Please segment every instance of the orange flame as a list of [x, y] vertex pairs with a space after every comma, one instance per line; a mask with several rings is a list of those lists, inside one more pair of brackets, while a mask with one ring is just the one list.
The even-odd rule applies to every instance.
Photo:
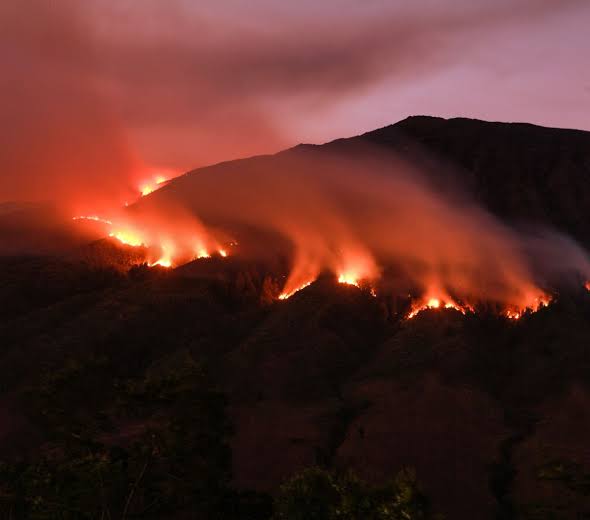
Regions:
[[343, 273], [338, 276], [338, 282], [342, 284], [352, 285], [358, 287], [360, 287], [359, 279], [358, 278], [355, 274], [351, 273]]
[[101, 218], [101, 217], [93, 215], [89, 216], [78, 216], [72, 217], [72, 220], [76, 221], [81, 220], [89, 221], [93, 221], [101, 223], [108, 225], [112, 225], [112, 223], [110, 220]]
[[[120, 212], [118, 216], [107, 219], [95, 215], [87, 216], [75, 216], [73, 220], [94, 221], [102, 223], [110, 227], [108, 236], [123, 244], [134, 247], [146, 247], [148, 256], [153, 256], [148, 265], [152, 266], [171, 267], [197, 259], [211, 257], [211, 251], [217, 251], [221, 257], [228, 257], [229, 249], [216, 239], [194, 216], [180, 210], [173, 210], [171, 214], [156, 214], [144, 212], [132, 213]], [[234, 248], [238, 243], [233, 241], [228, 244]]]
[[422, 298], [413, 304], [407, 318], [410, 319], [414, 317], [419, 313], [426, 310], [443, 308], [448, 309], [453, 309], [464, 315], [468, 312], [475, 312], [472, 306], [468, 304], [461, 305], [455, 301], [443, 291], [439, 291], [435, 297], [431, 291], [429, 296]]
[[142, 196], [146, 196], [158, 189], [160, 185], [168, 181], [168, 177], [167, 177], [162, 174], [158, 174], [151, 180], [140, 185], [139, 190]]
[[146, 196], [153, 192], [155, 189], [152, 185], [148, 184], [140, 187], [140, 190], [141, 196]]
[[509, 319], [513, 320], [517, 320], [521, 318], [526, 312], [536, 312], [540, 309], [548, 306], [551, 302], [551, 297], [543, 293], [539, 295], [533, 297], [529, 300], [520, 308], [512, 307], [508, 309], [504, 312], [504, 316]]
[[289, 298], [294, 295], [294, 294], [311, 285], [315, 280], [315, 279], [305, 283], [300, 286], [289, 292], [283, 292], [277, 297], [281, 300], [285, 300]]
[[116, 230], [109, 233], [109, 237], [113, 238], [117, 240], [123, 244], [135, 247], [145, 246], [145, 245], [141, 237], [133, 232], [128, 230]]
[[174, 245], [170, 242], [165, 242], [161, 244], [162, 256], [155, 262], [148, 265], [153, 266], [159, 266], [169, 268], [173, 266], [173, 262], [174, 250], [175, 250]]
[[[229, 248], [237, 246], [236, 240], [218, 242], [205, 227], [193, 217], [136, 215], [126, 213], [118, 218], [107, 219], [96, 215], [76, 215], [73, 220], [98, 222], [110, 227], [109, 237], [129, 246], [147, 248], [149, 254], [159, 250], [159, 255], [147, 265], [169, 268], [196, 259], [209, 258], [213, 250], [223, 258], [228, 256]], [[302, 243], [298, 250], [292, 270], [278, 299], [284, 300], [313, 283], [320, 273], [321, 266], [328, 264], [336, 274], [338, 283], [360, 287], [378, 278], [380, 274], [371, 253], [352, 241], [345, 249], [334, 248], [334, 256], [325, 256]], [[450, 296], [439, 281], [435, 280], [428, 284], [423, 296], [414, 301], [406, 318], [411, 319], [424, 310], [453, 309], [463, 314], [474, 311], [474, 307], [467, 302], [471, 299], [459, 293], [458, 300]], [[550, 303], [550, 297], [532, 284], [512, 288], [511, 296], [504, 301], [504, 317], [513, 320], [519, 319], [527, 312], [535, 312]], [[371, 295], [376, 296], [375, 288], [370, 288]], [[590, 280], [584, 286], [590, 291]]]

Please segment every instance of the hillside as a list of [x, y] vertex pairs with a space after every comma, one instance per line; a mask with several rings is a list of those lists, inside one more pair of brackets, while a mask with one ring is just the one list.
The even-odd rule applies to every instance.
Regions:
[[451, 119], [423, 116], [413, 116], [389, 126], [355, 137], [337, 140], [321, 145], [300, 145], [272, 156], [263, 156], [228, 162], [192, 171], [176, 179], [163, 189], [150, 196], [150, 201], [171, 196], [189, 200], [208, 177], [231, 176], [261, 169], [279, 171], [288, 167], [294, 157], [329, 154], [350, 158], [361, 152], [375, 153], [380, 149], [421, 167], [442, 186], [449, 184], [466, 192], [499, 217], [518, 223], [548, 224], [571, 235], [585, 244], [590, 243], [590, 132], [576, 130], [549, 128], [523, 123], [501, 123], [459, 118]]
[[[430, 309], [407, 320], [408, 299], [339, 283], [326, 272], [314, 283], [285, 300], [275, 299], [286, 274], [283, 259], [252, 256], [200, 259], [174, 269], [150, 268], [135, 261], [128, 248], [120, 251], [109, 242], [96, 242], [62, 256], [5, 256], [0, 259], [0, 384], [0, 512], [39, 518], [67, 513], [73, 518], [111, 517], [266, 519], [292, 497], [280, 483], [315, 465], [336, 475], [351, 469], [366, 483], [363, 496], [386, 496], [401, 484], [389, 483], [404, 468], [412, 468], [431, 509], [411, 495], [412, 518], [437, 518], [427, 511], [443, 514], [448, 520], [583, 518], [590, 514], [590, 354], [590, 295], [582, 286], [560, 293], [552, 304], [514, 321], [485, 309], [464, 315], [453, 309]], [[382, 148], [427, 172], [441, 190], [459, 186], [503, 221], [529, 227], [549, 224], [590, 246], [590, 132], [458, 119], [414, 117], [380, 130], [318, 146], [304, 144], [279, 154], [224, 163], [190, 172], [141, 200], [131, 211], [177, 199], [190, 206], [205, 189], [254, 172], [290, 171], [295, 162], [324, 154], [354, 160], [359, 150]], [[212, 213], [223, 193], [206, 191]], [[388, 484], [387, 492], [366, 490]]]

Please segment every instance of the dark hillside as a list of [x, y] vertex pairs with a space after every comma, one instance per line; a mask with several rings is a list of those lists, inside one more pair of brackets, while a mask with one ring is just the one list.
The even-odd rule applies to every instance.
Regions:
[[[441, 512], [448, 520], [589, 518], [590, 512], [590, 294], [582, 288], [561, 292], [554, 303], [515, 322], [486, 311], [464, 315], [452, 309], [427, 310], [407, 321], [399, 301], [323, 277], [285, 301], [275, 299], [286, 276], [282, 258], [271, 263], [233, 256], [197, 260], [175, 269], [147, 268], [140, 253], [99, 240], [57, 256], [3, 256], [0, 265], [0, 516], [8, 518], [161, 518], [248, 519], [311, 518], [304, 505], [340, 511], [342, 519], [424, 519]], [[280, 154], [220, 164], [187, 174], [146, 198], [144, 204], [155, 204], [163, 197], [190, 197], [200, 175], [245, 175], [260, 168], [276, 169], [289, 154], [339, 153], [344, 157], [367, 142], [392, 149], [427, 168], [431, 175], [451, 175], [489, 209], [506, 220], [553, 225], [590, 245], [590, 133], [526, 125], [416, 117], [364, 135], [319, 146], [304, 145]], [[295, 508], [301, 516], [286, 515]]]
[[572, 235], [588, 245], [590, 239], [590, 133], [585, 131], [548, 128], [522, 123], [499, 123], [459, 118], [446, 120], [441, 118], [417, 116], [355, 138], [409, 153], [411, 157], [424, 152], [459, 170], [461, 184], [494, 213], [509, 220], [549, 224]]

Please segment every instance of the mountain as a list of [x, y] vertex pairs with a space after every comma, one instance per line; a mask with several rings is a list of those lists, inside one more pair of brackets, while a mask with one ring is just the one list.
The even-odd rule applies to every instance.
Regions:
[[458, 186], [494, 214], [513, 223], [547, 224], [576, 238], [584, 244], [590, 244], [590, 132], [575, 130], [540, 127], [532, 124], [491, 122], [461, 118], [447, 119], [425, 116], [413, 116], [392, 125], [351, 138], [340, 139], [321, 145], [302, 145], [271, 156], [262, 156], [222, 163], [192, 171], [174, 180], [164, 189], [159, 190], [141, 202], [154, 201], [172, 196], [189, 202], [202, 181], [208, 177], [231, 177], [237, 173], [244, 175], [260, 169], [272, 171], [288, 168], [294, 157], [305, 157], [310, 154], [353, 157], [360, 152], [383, 150], [422, 168], [434, 181]]
[[[281, 281], [270, 271], [267, 260], [211, 257], [168, 270], [137, 265], [126, 271], [120, 266], [131, 264], [129, 249], [121, 251], [121, 261], [92, 262], [93, 250], [107, 259], [117, 254], [111, 243], [92, 243], [82, 253], [48, 257], [0, 257], [0, 511], [8, 517], [94, 517], [267, 519], [280, 507], [302, 507], [299, 518], [306, 518], [305, 505], [328, 508], [334, 499], [328, 479], [300, 471], [316, 465], [335, 475], [352, 469], [366, 484], [353, 484], [348, 504], [380, 495], [390, 501], [391, 518], [430, 518], [416, 489], [395, 478], [403, 468], [412, 468], [422, 493], [429, 498], [432, 511], [449, 519], [584, 518], [590, 514], [590, 411], [590, 295], [583, 287], [559, 294], [555, 302], [515, 321], [487, 312], [461, 314], [453, 309], [429, 309], [407, 320], [395, 298], [341, 283], [327, 274], [283, 302], [273, 298]], [[190, 172], [141, 200], [137, 210], [178, 200], [189, 206], [205, 185], [258, 172], [290, 171], [294, 162], [325, 155], [354, 161], [360, 151], [381, 149], [421, 168], [441, 191], [459, 187], [503, 221], [524, 226], [550, 225], [589, 245], [590, 133], [474, 120], [413, 117], [374, 132], [321, 145], [301, 145], [279, 154], [223, 163]], [[213, 209], [224, 193], [207, 193]], [[389, 491], [367, 491], [386, 484]]]
[[363, 140], [397, 150], [403, 149], [404, 143], [412, 157], [425, 151], [458, 170], [462, 185], [472, 193], [476, 199], [497, 215], [513, 221], [523, 220], [550, 224], [587, 244], [590, 237], [588, 213], [590, 194], [588, 180], [590, 173], [590, 132], [575, 130], [548, 128], [522, 123], [496, 123], [460, 118], [446, 120], [432, 117], [411, 117], [396, 124], [363, 135], [352, 140]]

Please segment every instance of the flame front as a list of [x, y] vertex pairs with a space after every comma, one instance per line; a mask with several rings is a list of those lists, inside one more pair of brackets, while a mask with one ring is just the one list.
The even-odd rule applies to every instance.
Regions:
[[407, 316], [408, 320], [414, 317], [420, 312], [431, 309], [453, 309], [465, 315], [468, 312], [474, 312], [474, 308], [468, 304], [460, 304], [451, 297], [445, 290], [432, 288], [426, 292], [425, 296], [413, 302], [410, 311]]
[[[110, 237], [128, 245], [145, 247], [148, 264], [172, 267], [191, 260], [234, 255], [235, 240], [228, 238], [239, 229], [245, 242], [242, 253], [272, 255], [281, 260], [278, 272], [283, 273], [283, 259], [288, 258], [289, 270], [278, 298], [284, 300], [308, 286], [323, 273], [331, 274], [339, 283], [371, 290], [372, 295], [406, 294], [409, 290], [415, 295], [406, 316], [413, 319], [420, 311], [452, 309], [465, 315], [479, 308], [489, 308], [510, 319], [518, 319], [547, 305], [551, 299], [536, 282], [554, 286], [533, 258], [532, 242], [518, 230], [510, 228], [474, 203], [449, 197], [403, 165], [373, 161], [336, 161], [310, 154], [310, 158], [290, 164], [285, 157], [277, 169], [275, 160], [259, 165], [247, 175], [224, 176], [192, 175], [185, 194], [174, 192], [142, 201], [119, 213], [75, 218], [96, 221], [108, 226]], [[570, 260], [585, 256], [560, 253], [571, 245], [564, 242], [557, 249], [553, 239], [539, 239], [547, 258], [558, 256], [567, 264], [556, 266], [563, 272], [580, 267], [584, 279], [590, 279], [590, 267], [583, 262]], [[142, 177], [150, 180], [141, 185], [142, 193], [147, 194], [162, 186], [167, 177], [158, 173]], [[270, 237], [271, 246], [248, 243], [253, 229], [253, 239]], [[206, 228], [197, 214], [211, 226]]]
[[109, 233], [109, 237], [113, 238], [117, 240], [123, 244], [135, 247], [145, 246], [146, 245], [140, 236], [132, 231], [123, 229], [119, 229]]
[[93, 215], [89, 216], [80, 216], [72, 217], [72, 220], [76, 221], [81, 220], [92, 221], [102, 223], [110, 226], [112, 223], [110, 220], [101, 218], [101, 217]]
[[551, 297], [540, 290], [539, 294], [533, 295], [524, 301], [521, 307], [513, 306], [505, 310], [504, 315], [507, 318], [513, 320], [518, 320], [527, 312], [536, 312], [540, 309], [548, 306], [551, 302]]
[[165, 244], [161, 246], [162, 248], [162, 256], [156, 261], [148, 265], [151, 266], [159, 266], [167, 268], [171, 268], [173, 264], [172, 260], [173, 256], [173, 247], [169, 244]]
[[289, 298], [297, 292], [298, 292], [304, 289], [312, 284], [315, 280], [311, 280], [311, 281], [305, 283], [300, 286], [289, 292], [283, 292], [277, 297], [281, 300], [285, 300]]
[[353, 273], [343, 273], [338, 276], [338, 282], [342, 284], [352, 285], [358, 287], [360, 286], [358, 276]]
[[[145, 247], [149, 258], [148, 266], [169, 268], [196, 259], [210, 258], [212, 250], [224, 259], [229, 253], [229, 248], [238, 246], [235, 240], [224, 242], [228, 247], [223, 246], [196, 218], [179, 218], [177, 214], [168, 218], [142, 217], [128, 215], [110, 218], [104, 218], [97, 215], [78, 215], [72, 220], [97, 222], [110, 228], [109, 236], [123, 244], [134, 247]], [[323, 258], [308, 248], [302, 246], [297, 255], [290, 274], [278, 299], [285, 300], [312, 284], [318, 278], [322, 264], [331, 264], [338, 283], [359, 287], [368, 286], [373, 297], [377, 295], [372, 283], [381, 276], [372, 255], [357, 244], [334, 249], [337, 253], [332, 257]], [[464, 315], [475, 310], [475, 305], [467, 302], [472, 301], [468, 294], [453, 297], [435, 281], [427, 284], [422, 297], [414, 299], [406, 318], [411, 319], [424, 310], [454, 309]], [[501, 312], [507, 319], [518, 320], [527, 312], [535, 312], [550, 303], [550, 297], [539, 289], [528, 284], [523, 290], [516, 286], [512, 291], [513, 295], [505, 304], [505, 310]], [[590, 291], [590, 282], [586, 282], [585, 287]]]
[[[145, 247], [148, 266], [158, 266], [168, 268], [197, 259], [209, 258], [214, 250], [223, 258], [229, 256], [229, 249], [225, 246], [226, 242], [220, 241], [193, 216], [177, 211], [167, 215], [158, 215], [122, 212], [108, 219], [94, 215], [72, 217], [77, 221], [89, 221], [101, 223], [109, 227], [108, 236], [122, 244], [133, 247]], [[237, 242], [233, 241], [227, 245], [236, 248]]]
[[160, 188], [162, 184], [166, 183], [169, 179], [168, 177], [162, 174], [157, 174], [150, 180], [139, 185], [139, 191], [142, 197], [150, 194]]

